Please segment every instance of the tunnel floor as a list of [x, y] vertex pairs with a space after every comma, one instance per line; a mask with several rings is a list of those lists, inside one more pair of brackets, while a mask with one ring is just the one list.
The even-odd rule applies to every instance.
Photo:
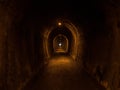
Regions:
[[38, 73], [29, 83], [24, 89], [25, 90], [106, 90], [101, 86], [88, 74], [84, 70], [80, 69], [79, 65], [76, 62], [76, 61], [69, 57], [65, 56], [56, 56], [52, 58], [51, 58], [48, 63], [44, 66], [44, 70]]

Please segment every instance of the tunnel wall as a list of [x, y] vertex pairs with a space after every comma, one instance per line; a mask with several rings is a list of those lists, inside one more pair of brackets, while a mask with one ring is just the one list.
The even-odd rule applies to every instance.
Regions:
[[[30, 47], [28, 47], [30, 43], [26, 40], [26, 36], [29, 40], [30, 36], [28, 32], [27, 34], [28, 36], [24, 35], [27, 33], [23, 32], [23, 28], [21, 28], [23, 24], [22, 25], [23, 15], [24, 17], [23, 13], [27, 8], [27, 6], [24, 6], [25, 2], [21, 1], [16, 1], [12, 0], [10, 1], [0, 1], [0, 54], [1, 52], [0, 57], [0, 89], [3, 90], [17, 90], [21, 88], [21, 86], [24, 86], [28, 79], [31, 75], [32, 70], [29, 61], [30, 57], [29, 57], [32, 51], [31, 51]], [[23, 5], [21, 8], [21, 4]]]
[[[120, 63], [119, 65], [120, 59], [120, 30], [118, 26], [119, 11], [115, 11], [118, 10], [119, 6], [116, 6], [118, 2], [106, 2], [108, 3], [102, 6], [101, 9], [104, 8], [104, 20], [102, 21], [97, 20], [96, 22], [101, 22], [97, 24], [93, 24], [91, 32], [89, 32], [86, 36], [87, 38], [85, 42], [89, 45], [85, 47], [87, 47], [84, 55], [85, 55], [83, 60], [86, 60], [82, 62], [84, 62], [87, 63], [88, 67], [88, 72], [92, 74], [94, 78], [98, 78], [95, 75], [96, 71], [96, 67], [99, 66], [101, 67], [102, 71], [102, 81], [106, 81], [108, 82], [107, 86], [105, 85], [106, 88], [111, 88], [113, 90], [117, 90], [119, 86], [118, 83], [120, 83], [119, 76], [119, 69]], [[101, 83], [104, 87], [104, 84], [100, 82], [98, 83]], [[103, 16], [99, 16], [100, 19]]]
[[[7, 33], [7, 29], [10, 28], [11, 22], [10, 23], [10, 18], [3, 8], [4, 7], [0, 6], [0, 89], [3, 89], [5, 85], [6, 81], [4, 78], [6, 77], [6, 69], [7, 55], [7, 43], [6, 45], [7, 41], [7, 35], [6, 37]], [[8, 22], [9, 19], [9, 24]]]

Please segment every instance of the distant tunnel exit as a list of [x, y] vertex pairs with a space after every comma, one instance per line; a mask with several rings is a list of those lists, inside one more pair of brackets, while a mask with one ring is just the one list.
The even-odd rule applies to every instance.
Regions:
[[[47, 58], [53, 57], [56, 54], [63, 53], [63, 54], [71, 56], [74, 59], [76, 59], [77, 55], [80, 55], [80, 48], [82, 44], [82, 40], [79, 39], [81, 39], [80, 34], [80, 29], [78, 33], [78, 28], [69, 21], [67, 20], [62, 20], [59, 22], [56, 19], [55, 23], [54, 21], [51, 26], [48, 27], [45, 31], [44, 36], [44, 40], [43, 44], [44, 48], [44, 54], [45, 54]], [[56, 25], [56, 20], [57, 22], [57, 23]]]
[[68, 51], [68, 46], [69, 48], [68, 44], [69, 46], [68, 38], [65, 36], [61, 34], [57, 35], [53, 40], [53, 48], [55, 53], [67, 53]]

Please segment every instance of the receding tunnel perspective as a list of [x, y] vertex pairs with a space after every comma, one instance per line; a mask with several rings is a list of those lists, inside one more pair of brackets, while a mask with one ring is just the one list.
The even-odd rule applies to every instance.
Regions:
[[68, 49], [69, 45], [68, 38], [65, 36], [61, 34], [60, 34], [56, 36], [55, 37], [53, 40], [53, 45], [54, 53], [68, 53]]
[[[43, 42], [44, 49], [44, 53], [48, 59], [49, 58], [50, 58], [56, 54], [61, 53], [65, 55], [65, 54], [70, 56], [75, 60], [78, 55], [80, 56], [81, 55], [82, 57], [81, 51], [82, 53], [83, 36], [82, 38], [80, 30], [79, 31], [78, 33], [78, 29], [80, 29], [80, 28], [75, 28], [77, 27], [68, 20], [64, 19], [58, 19], [52, 23], [57, 23], [52, 25], [45, 30], [44, 37], [44, 44]], [[78, 48], [81, 48], [81, 50], [78, 50]]]
[[120, 90], [120, 0], [0, 0], [0, 90]]

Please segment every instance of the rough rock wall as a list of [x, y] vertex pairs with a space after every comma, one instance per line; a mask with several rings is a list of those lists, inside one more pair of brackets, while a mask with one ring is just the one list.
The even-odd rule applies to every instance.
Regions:
[[[111, 90], [117, 90], [119, 86], [120, 81], [119, 77], [120, 75], [119, 71], [120, 63], [120, 34], [119, 25], [119, 21], [120, 13], [119, 15], [120, 6], [119, 8], [120, 3], [119, 1], [111, 0], [106, 1], [108, 2], [104, 2], [102, 8], [104, 12], [104, 19], [95, 29], [99, 31], [95, 32], [93, 32], [87, 37], [91, 37], [90, 38], [87, 42], [88, 42], [88, 47], [85, 56], [86, 59], [84, 60], [88, 60], [86, 62], [86, 66], [88, 66], [88, 72], [95, 78], [103, 85], [107, 88], [111, 88]], [[97, 67], [100, 67], [98, 71], [97, 72]], [[98, 76], [95, 75], [97, 74]]]

